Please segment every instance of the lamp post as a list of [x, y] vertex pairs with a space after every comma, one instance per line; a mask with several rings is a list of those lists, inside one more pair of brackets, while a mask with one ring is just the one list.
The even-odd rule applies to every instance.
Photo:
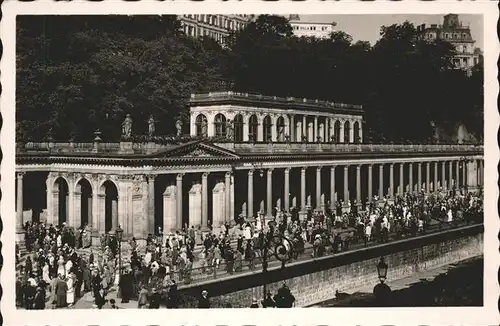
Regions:
[[[266, 272], [267, 274], [269, 250], [273, 252], [271, 256], [275, 256], [277, 260], [281, 261], [281, 268], [285, 268], [285, 263], [292, 258], [293, 247], [291, 241], [284, 236], [280, 235], [273, 236], [274, 232], [272, 227], [266, 235], [264, 232], [263, 242], [262, 265], [263, 280], [267, 280]], [[263, 297], [265, 301], [267, 291], [267, 283], [264, 283], [263, 288]]]
[[373, 294], [374, 294], [377, 301], [377, 305], [386, 306], [389, 304], [391, 289], [385, 282], [387, 278], [388, 265], [386, 263], [384, 257], [381, 257], [379, 262], [376, 267], [377, 269], [378, 276], [380, 283], [376, 285], [373, 290]]
[[119, 278], [121, 281], [122, 271], [121, 252], [122, 240], [123, 233], [123, 229], [121, 229], [120, 225], [116, 228], [115, 232], [119, 247], [118, 246], [119, 252]]

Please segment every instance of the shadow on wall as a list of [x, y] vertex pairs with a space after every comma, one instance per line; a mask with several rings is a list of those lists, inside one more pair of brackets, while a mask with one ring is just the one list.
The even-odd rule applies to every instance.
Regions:
[[468, 131], [465, 125], [462, 123], [455, 126], [451, 132], [446, 130], [440, 126], [435, 127], [435, 139], [439, 142], [448, 143], [448, 142], [461, 144], [465, 142], [465, 143], [470, 142], [474, 142], [478, 141], [478, 137]]

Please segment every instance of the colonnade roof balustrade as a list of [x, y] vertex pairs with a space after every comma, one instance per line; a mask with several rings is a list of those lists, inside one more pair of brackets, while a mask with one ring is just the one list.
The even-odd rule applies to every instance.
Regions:
[[288, 160], [292, 159], [312, 161], [320, 159], [391, 159], [400, 158], [407, 159], [432, 156], [433, 158], [455, 156], [472, 156], [483, 155], [485, 146], [478, 144], [474, 145], [469, 144], [354, 144], [316, 143], [249, 143], [217, 142], [207, 139], [204, 140], [192, 140], [184, 142], [165, 144], [151, 142], [141, 143], [128, 142], [116, 143], [27, 143], [17, 149], [16, 163], [21, 164], [79, 163], [126, 165], [132, 166], [173, 164], [177, 162], [193, 164], [197, 162], [235, 164], [251, 161]]
[[261, 108], [263, 107], [296, 110], [301, 110], [344, 114], [355, 115], [362, 115], [364, 111], [362, 105], [358, 105], [308, 99], [304, 98], [286, 97], [268, 96], [257, 94], [239, 93], [237, 92], [227, 91], [225, 92], [214, 92], [202, 94], [192, 94], [189, 103], [190, 107], [213, 105], [238, 104]]

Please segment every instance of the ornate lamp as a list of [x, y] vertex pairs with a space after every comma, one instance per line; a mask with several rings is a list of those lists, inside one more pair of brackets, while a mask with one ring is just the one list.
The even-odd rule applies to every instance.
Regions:
[[377, 267], [377, 271], [379, 279], [381, 283], [384, 283], [387, 277], [388, 266], [385, 262], [384, 257], [381, 257], [379, 262], [376, 267]]
[[118, 242], [121, 243], [123, 234], [123, 228], [122, 230], [120, 226], [118, 226], [115, 231]]

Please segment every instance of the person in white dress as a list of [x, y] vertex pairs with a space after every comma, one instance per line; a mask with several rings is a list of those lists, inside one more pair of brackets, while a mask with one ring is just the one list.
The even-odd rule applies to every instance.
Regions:
[[47, 263], [45, 263], [42, 269], [42, 279], [48, 284], [50, 284], [51, 281], [49, 273], [49, 264]]
[[244, 237], [246, 241], [247, 239], [247, 241], [251, 239], [252, 238], [251, 233], [251, 228], [249, 224], [247, 224], [244, 230]]
[[66, 280], [67, 286], [67, 304], [70, 306], [74, 304], [75, 298], [75, 288], [74, 288], [76, 276], [74, 273], [69, 273], [67, 281]]
[[66, 276], [66, 272], [64, 263], [64, 259], [63, 256], [60, 256], [58, 262], [58, 267], [57, 274], [62, 276], [64, 277]]
[[62, 247], [62, 237], [60, 233], [57, 237], [56, 241], [57, 245], [58, 248]]

